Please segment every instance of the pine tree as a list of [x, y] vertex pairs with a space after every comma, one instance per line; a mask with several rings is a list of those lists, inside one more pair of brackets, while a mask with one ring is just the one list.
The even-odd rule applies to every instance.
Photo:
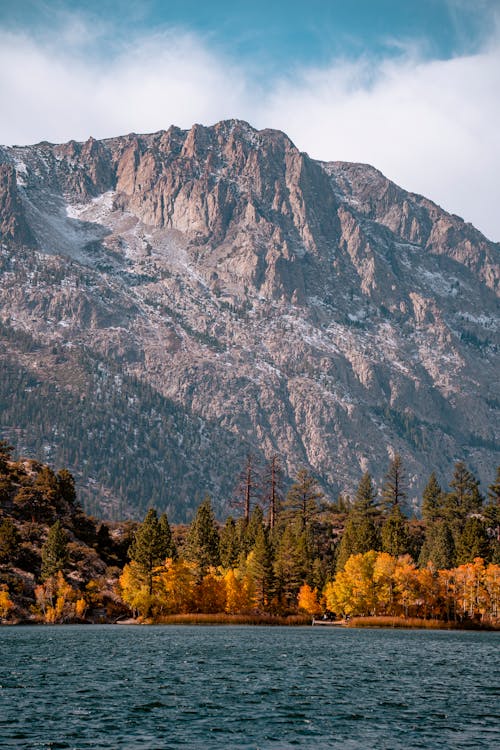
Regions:
[[479, 490], [479, 482], [461, 460], [455, 464], [453, 477], [450, 482], [451, 492], [448, 493], [444, 501], [444, 514], [448, 521], [452, 523], [457, 529], [462, 530], [466, 517], [471, 513], [481, 511], [483, 499]]
[[389, 516], [385, 519], [381, 529], [381, 533], [382, 551], [387, 553], [395, 557], [408, 553], [409, 549], [409, 542], [408, 525], [406, 520], [402, 513], [399, 505], [395, 503]]
[[318, 502], [324, 498], [324, 495], [319, 488], [316, 480], [304, 467], [298, 471], [296, 480], [288, 492], [284, 507], [292, 518], [298, 518], [303, 529], [307, 527], [313, 518], [319, 514], [320, 510]]
[[129, 549], [129, 556], [132, 561], [136, 563], [138, 569], [144, 577], [146, 582], [149, 596], [151, 596], [153, 591], [153, 575], [154, 569], [164, 563], [166, 557], [165, 552], [165, 543], [160, 526], [156, 510], [150, 509], [147, 513], [142, 524], [138, 528], [135, 533], [133, 541]]
[[57, 473], [57, 480], [59, 493], [62, 500], [68, 505], [72, 507], [75, 507], [77, 503], [75, 484], [73, 475], [66, 469], [64, 468]]
[[11, 460], [12, 452], [15, 449], [7, 441], [2, 439], [0, 442], [0, 474], [6, 473], [7, 469], [7, 463]]
[[402, 460], [399, 454], [396, 454], [389, 466], [382, 489], [382, 505], [386, 511], [390, 511], [394, 506], [403, 504], [406, 498], [407, 482]]
[[489, 525], [499, 542], [500, 540], [500, 464], [497, 468], [495, 481], [488, 486], [488, 502], [484, 510], [484, 515]]
[[370, 474], [366, 472], [360, 480], [353, 505], [348, 515], [339, 548], [336, 566], [337, 571], [343, 570], [346, 562], [352, 554], [364, 553], [379, 548], [379, 540], [375, 520], [379, 512], [375, 502], [376, 494]]
[[278, 542], [273, 566], [275, 577], [276, 591], [280, 599], [289, 607], [295, 599], [306, 574], [308, 564], [306, 547], [303, 538], [305, 532], [297, 523], [289, 522], [286, 526]]
[[488, 490], [488, 498], [490, 503], [499, 507], [500, 507], [500, 464], [496, 471], [496, 477], [493, 483], [489, 485]]
[[210, 566], [216, 566], [220, 564], [220, 556], [219, 547], [220, 539], [213, 512], [210, 498], [207, 496], [198, 508], [196, 515], [190, 527], [187, 538], [185, 551], [185, 555], [187, 559], [196, 564], [199, 578], [204, 576]]
[[233, 568], [237, 565], [240, 553], [241, 552], [240, 541], [236, 524], [233, 518], [230, 515], [226, 520], [225, 524], [220, 534], [220, 556], [221, 564], [226, 568]]
[[419, 559], [419, 566], [424, 567], [431, 561], [436, 569], [449, 569], [453, 567], [455, 563], [455, 544], [452, 532], [448, 523], [444, 520], [438, 520], [429, 526], [426, 533], [426, 538]]
[[443, 492], [434, 472], [432, 472], [423, 493], [422, 504], [422, 517], [424, 521], [431, 523], [438, 519], [442, 511]]
[[354, 502], [354, 506], [358, 512], [365, 513], [374, 519], [378, 516], [380, 512], [376, 501], [377, 497], [377, 492], [373, 484], [372, 478], [369, 472], [365, 472], [362, 476], [357, 488]]
[[163, 560], [170, 558], [177, 558], [177, 550], [166, 513], [164, 513], [160, 516], [158, 525], [159, 533], [159, 554]]
[[262, 526], [258, 531], [254, 546], [247, 558], [247, 573], [253, 581], [255, 591], [256, 605], [260, 608], [266, 607], [269, 603], [273, 594], [273, 571], [272, 550], [267, 529]]
[[7, 517], [0, 521], [0, 563], [6, 562], [9, 563], [13, 563], [16, 557], [19, 548], [20, 540], [19, 534], [13, 522]]
[[46, 580], [55, 575], [60, 571], [63, 571], [68, 559], [67, 540], [67, 536], [61, 525], [59, 519], [50, 527], [47, 539], [42, 547], [41, 553], [42, 563], [41, 572], [42, 580]]
[[240, 540], [240, 553], [246, 557], [253, 547], [254, 546], [257, 535], [264, 524], [264, 517], [262, 509], [260, 505], [256, 505], [251, 513], [250, 519], [248, 524], [243, 523], [238, 525], [238, 528]]
[[486, 527], [483, 521], [476, 516], [467, 518], [463, 529], [458, 539], [456, 547], [456, 560], [459, 565], [472, 562], [476, 557], [480, 557], [487, 561], [489, 554], [490, 546]]

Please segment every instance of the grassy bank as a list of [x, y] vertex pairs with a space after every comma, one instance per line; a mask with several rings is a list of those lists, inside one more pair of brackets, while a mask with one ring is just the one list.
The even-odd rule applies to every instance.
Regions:
[[477, 630], [499, 630], [500, 626], [496, 624], [488, 622], [483, 622], [467, 621], [462, 623], [432, 619], [412, 618], [385, 616], [370, 616], [365, 617], [354, 617], [345, 623], [347, 627], [361, 628], [365, 627], [370, 628], [400, 628], [423, 629], [460, 630], [468, 629]]
[[282, 616], [267, 614], [251, 614], [247, 615], [241, 614], [200, 614], [182, 614], [168, 615], [155, 620], [155, 624], [212, 625], [265, 625], [288, 626], [302, 626], [311, 624], [311, 617], [307, 615], [298, 615]]

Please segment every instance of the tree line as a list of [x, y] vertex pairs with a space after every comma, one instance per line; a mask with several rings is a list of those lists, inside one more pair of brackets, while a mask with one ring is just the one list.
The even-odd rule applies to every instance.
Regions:
[[[448, 491], [443, 490], [432, 473], [423, 494], [422, 519], [408, 519], [403, 511], [408, 487], [402, 459], [396, 455], [387, 472], [380, 497], [368, 472], [362, 475], [354, 498], [340, 497], [334, 504], [326, 501], [314, 477], [302, 468], [285, 496], [281, 494], [278, 457], [271, 459], [265, 473], [264, 507], [259, 503], [252, 505], [253, 469], [249, 458], [236, 494], [236, 504], [241, 510], [238, 519], [230, 515], [222, 526], [216, 522], [209, 497], [204, 499], [185, 535], [178, 535], [177, 545], [165, 515], [159, 519], [151, 509], [137, 531], [120, 583], [123, 598], [137, 614], [158, 619], [171, 614], [193, 612], [216, 612], [241, 613], [253, 611], [279, 613], [332, 611], [341, 614], [398, 614], [459, 619], [478, 615], [494, 618], [498, 617], [498, 585], [500, 569], [500, 467], [484, 501], [478, 482], [462, 461], [456, 463]], [[476, 604], [465, 606], [460, 581], [473, 577]], [[372, 598], [361, 594], [366, 587]]]
[[[341, 494], [334, 503], [325, 498], [316, 479], [305, 469], [300, 469], [288, 490], [284, 490], [281, 460], [274, 454], [260, 473], [252, 456], [247, 457], [232, 499], [233, 512], [222, 524], [216, 520], [209, 496], [201, 502], [190, 526], [170, 525], [167, 515], [150, 508], [143, 521], [118, 539], [106, 525], [87, 518], [78, 505], [72, 475], [65, 469], [58, 472], [32, 461], [29, 469], [11, 460], [11, 446], [0, 440], [0, 567], [30, 551], [25, 567], [34, 569], [38, 582], [34, 592], [36, 610], [45, 621], [81, 618], [104, 601], [102, 590], [109, 585], [110, 575], [97, 580], [84, 573], [67, 578], [91, 547], [116, 578], [116, 598], [137, 615], [158, 620], [179, 613], [263, 613], [278, 614], [334, 612], [338, 614], [398, 614], [449, 619], [473, 617], [496, 618], [499, 614], [495, 588], [500, 562], [500, 466], [485, 498], [477, 480], [463, 462], [457, 462], [447, 490], [431, 474], [422, 497], [422, 518], [409, 518], [406, 513], [408, 486], [404, 463], [398, 455], [391, 461], [379, 493], [369, 472], [362, 475], [353, 498]], [[20, 543], [20, 530], [25, 537], [42, 539], [39, 562], [27, 542]], [[0, 580], [0, 618], [9, 610], [9, 592]], [[462, 581], [473, 579], [465, 606]], [[87, 552], [77, 543], [84, 539]]]

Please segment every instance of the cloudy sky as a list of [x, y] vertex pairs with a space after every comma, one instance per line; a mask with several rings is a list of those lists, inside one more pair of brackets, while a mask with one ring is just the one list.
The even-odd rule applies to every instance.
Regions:
[[152, 132], [174, 124], [187, 128], [195, 122], [210, 124], [224, 118], [239, 117], [258, 127], [274, 127], [286, 131], [299, 148], [320, 159], [369, 162], [406, 189], [422, 193], [476, 225], [492, 240], [500, 239], [500, 0], [253, 0], [147, 0], [132, 2], [112, 0], [0, 0], [0, 144], [15, 144], [105, 137], [131, 132]]

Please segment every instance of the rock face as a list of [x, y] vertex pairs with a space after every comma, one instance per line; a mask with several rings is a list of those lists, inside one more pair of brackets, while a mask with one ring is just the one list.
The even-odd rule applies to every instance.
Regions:
[[[498, 306], [500, 246], [423, 197], [405, 192], [368, 165], [317, 162], [300, 152], [281, 131], [257, 131], [242, 121], [224, 121], [212, 127], [173, 128], [150, 135], [1, 149], [0, 154], [0, 225], [2, 236], [0, 307], [2, 358], [10, 378], [1, 397], [21, 415], [19, 383], [30, 383], [30, 410], [51, 408], [54, 414], [35, 435], [28, 410], [16, 436], [14, 411], [6, 408], [2, 427], [21, 447], [67, 463], [83, 477], [86, 464], [94, 462], [99, 443], [108, 447], [93, 485], [86, 485], [86, 502], [98, 512], [141, 514], [151, 498], [181, 521], [206, 490], [221, 508], [230, 498], [240, 464], [249, 449], [262, 458], [279, 452], [290, 476], [302, 465], [312, 470], [330, 496], [354, 487], [362, 471], [369, 470], [380, 480], [393, 453], [404, 456], [414, 498], [433, 469], [446, 481], [454, 461], [463, 457], [485, 482], [491, 481], [498, 456]], [[73, 425], [57, 413], [75, 410]], [[120, 482], [125, 464], [135, 477]], [[147, 476], [155, 476], [151, 491], [143, 491]], [[100, 413], [99, 423], [89, 425], [90, 413]], [[98, 440], [84, 451], [89, 432]]]

